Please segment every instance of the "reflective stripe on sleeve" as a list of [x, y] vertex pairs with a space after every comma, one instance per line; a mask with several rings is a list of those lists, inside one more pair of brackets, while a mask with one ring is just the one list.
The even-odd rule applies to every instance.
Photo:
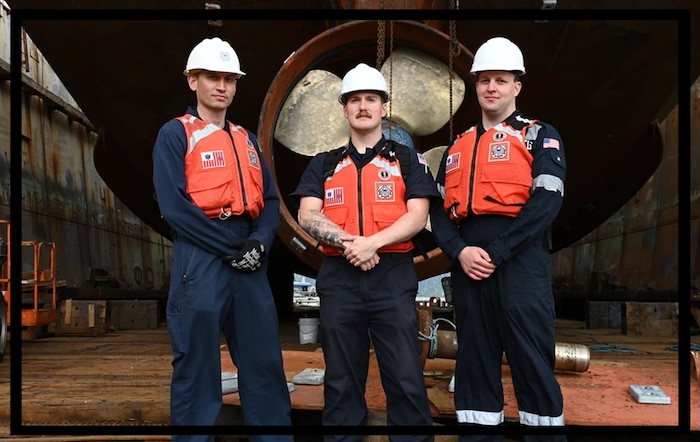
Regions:
[[554, 175], [548, 174], [541, 174], [534, 178], [532, 184], [532, 191], [539, 187], [543, 188], [546, 190], [554, 192], [560, 192], [562, 197], [564, 196], [564, 184], [562, 180], [558, 177]]

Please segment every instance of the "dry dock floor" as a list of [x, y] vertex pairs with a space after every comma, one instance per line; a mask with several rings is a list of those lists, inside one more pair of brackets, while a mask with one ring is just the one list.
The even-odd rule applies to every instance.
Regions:
[[[166, 428], [161, 436], [158, 427], [168, 425], [171, 357], [167, 328], [163, 324], [158, 329], [113, 331], [97, 336], [51, 336], [21, 342], [21, 404], [11, 403], [10, 385], [12, 358], [19, 356], [8, 353], [0, 364], [0, 440], [63, 442], [69, 441], [170, 440]], [[557, 342], [593, 346], [604, 351], [592, 351], [589, 368], [584, 372], [556, 372], [564, 394], [566, 424], [599, 430], [594, 437], [569, 435], [569, 441], [677, 441], [700, 440], [700, 386], [691, 354], [690, 379], [679, 379], [677, 341], [675, 337], [625, 335], [614, 329], [586, 329], [583, 322], [557, 319]], [[285, 368], [289, 380], [305, 367], [323, 368], [322, 354], [317, 343], [300, 344], [297, 316], [281, 319], [280, 336], [285, 354]], [[437, 426], [454, 424], [452, 397], [446, 388], [454, 368], [454, 360], [429, 358], [425, 365], [426, 381]], [[308, 425], [310, 435], [319, 422], [323, 387], [298, 385], [291, 395], [294, 408], [293, 419], [300, 429]], [[370, 368], [367, 398], [372, 425], [382, 425], [385, 399], [378, 380], [376, 362]], [[659, 386], [671, 399], [671, 404], [638, 403], [627, 390], [633, 385]], [[679, 388], [690, 388], [691, 433], [686, 435], [679, 431]], [[237, 393], [224, 395], [224, 410], [219, 420], [225, 425], [239, 425], [240, 413]], [[503, 380], [506, 397], [506, 421], [516, 422], [518, 413], [508, 366], [503, 365]], [[21, 407], [22, 434], [10, 434], [10, 412], [18, 413]], [[609, 440], [604, 432], [606, 426], [629, 427], [633, 435], [627, 436], [617, 428]], [[106, 436], [100, 436], [99, 428], [89, 435], [82, 431], [71, 432], [71, 428], [89, 427], [104, 427]], [[645, 426], [669, 428], [668, 436], [657, 433], [642, 434]], [[235, 370], [223, 346], [222, 367], [224, 371]], [[217, 441], [241, 440], [246, 437], [218, 436]], [[435, 440], [456, 441], [454, 436], [440, 436]], [[692, 336], [690, 341], [700, 346], [700, 336]]]

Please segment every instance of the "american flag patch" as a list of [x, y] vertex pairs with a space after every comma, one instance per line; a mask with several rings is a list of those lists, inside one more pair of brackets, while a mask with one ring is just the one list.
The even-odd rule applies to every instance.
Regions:
[[220, 151], [204, 152], [201, 153], [201, 159], [203, 168], [205, 169], [221, 167], [226, 167], [223, 150], [218, 150]]
[[446, 160], [445, 173], [448, 173], [454, 170], [459, 168], [460, 156], [460, 152], [449, 155]]
[[558, 140], [557, 139], [549, 138], [544, 138], [543, 143], [543, 148], [553, 148], [558, 150], [560, 145]]
[[338, 188], [328, 189], [325, 191], [325, 195], [324, 206], [330, 206], [339, 205], [344, 203], [344, 199], [343, 188]]
[[426, 158], [419, 152], [417, 152], [417, 155], [419, 163], [423, 165], [427, 165], [428, 163]]

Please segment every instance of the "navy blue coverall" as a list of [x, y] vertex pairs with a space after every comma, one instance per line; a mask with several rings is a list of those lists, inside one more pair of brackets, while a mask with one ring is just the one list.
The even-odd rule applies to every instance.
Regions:
[[[160, 212], [173, 231], [173, 251], [170, 286], [167, 307], [167, 320], [173, 352], [173, 371], [171, 387], [171, 425], [176, 426], [215, 426], [222, 404], [220, 345], [222, 331], [234, 363], [238, 370], [238, 385], [244, 420], [247, 425], [291, 425], [291, 407], [278, 333], [278, 321], [275, 303], [266, 275], [267, 263], [250, 274], [235, 270], [221, 258], [239, 251], [228, 244], [235, 240], [258, 239], [269, 251], [279, 225], [279, 199], [269, 170], [263, 161], [264, 185], [264, 208], [259, 216], [251, 221], [247, 216], [232, 216], [225, 220], [207, 218], [203, 211], [194, 205], [187, 194], [184, 161], [187, 144], [184, 127], [179, 121], [172, 120], [162, 125], [153, 149], [153, 179]], [[252, 441], [293, 442], [293, 436], [249, 436]], [[172, 440], [214, 441], [214, 436], [183, 437], [175, 435]], [[251, 140], [263, 159], [254, 135], [249, 133]], [[189, 107], [187, 113], [198, 117], [195, 107]]]
[[[556, 217], [562, 204], [566, 167], [563, 144], [557, 131], [549, 124], [538, 122], [532, 133], [538, 133], [529, 150], [533, 156], [532, 178], [545, 177], [547, 181], [561, 183], [561, 189], [554, 189], [549, 186], [533, 186], [530, 197], [516, 217], [495, 214], [481, 215], [470, 214], [458, 225], [448, 218], [441, 201], [431, 207], [431, 224], [434, 237], [445, 254], [452, 262], [451, 276], [458, 343], [458, 352], [455, 374], [455, 405], [459, 423], [476, 425], [498, 425], [503, 423], [504, 401], [501, 373], [502, 356], [505, 351], [510, 368], [522, 424], [533, 426], [563, 426], [563, 400], [560, 387], [553, 373], [555, 360], [555, 308], [552, 290], [551, 261], [549, 242], [549, 227]], [[479, 246], [486, 251], [497, 268], [488, 278], [476, 281], [466, 275], [457, 259], [459, 254], [465, 246]], [[444, 191], [447, 148], [436, 177], [437, 187]], [[557, 149], [542, 147], [545, 137], [559, 141]], [[533, 439], [526, 436], [522, 440], [566, 440], [564, 436], [545, 436]], [[521, 113], [517, 111], [505, 121], [517, 126]], [[478, 135], [484, 134], [484, 127], [479, 122]], [[459, 440], [482, 440], [478, 438], [463, 437]], [[503, 440], [489, 436], [483, 440]]]
[[[316, 285], [320, 300], [320, 323], [319, 334], [325, 362], [323, 425], [337, 425], [352, 426], [367, 425], [368, 416], [365, 392], [369, 363], [370, 341], [375, 350], [382, 384], [387, 400], [387, 425], [431, 426], [432, 420], [420, 358], [420, 348], [415, 300], [418, 284], [412, 252], [399, 253], [379, 253], [380, 260], [377, 266], [366, 272], [350, 263], [342, 256], [325, 256], [318, 273]], [[409, 175], [406, 180], [406, 199], [420, 197], [439, 198], [434, 181], [427, 165], [420, 164], [415, 150], [411, 150]], [[311, 160], [292, 197], [311, 196], [324, 199], [324, 175], [323, 166], [326, 153], [320, 153]], [[351, 158], [359, 169], [377, 155], [387, 141], [383, 138], [362, 156], [351, 146]], [[391, 441], [433, 441], [433, 436], [391, 436]], [[337, 436], [325, 436], [325, 441], [360, 441], [362, 436]]]

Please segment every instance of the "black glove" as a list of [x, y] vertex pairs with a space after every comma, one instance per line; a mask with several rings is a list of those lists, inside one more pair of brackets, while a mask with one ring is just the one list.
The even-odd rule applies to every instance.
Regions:
[[230, 245], [241, 250], [232, 256], [227, 256], [223, 257], [224, 261], [229, 264], [235, 269], [242, 272], [249, 273], [253, 272], [261, 267], [263, 259], [265, 255], [265, 248], [263, 244], [257, 240], [250, 239], [248, 240], [231, 241]]

